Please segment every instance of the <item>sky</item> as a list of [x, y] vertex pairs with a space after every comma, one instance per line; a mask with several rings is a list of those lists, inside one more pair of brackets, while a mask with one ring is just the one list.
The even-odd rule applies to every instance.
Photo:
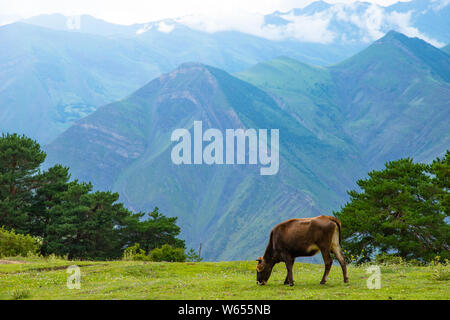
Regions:
[[[251, 13], [266, 14], [276, 11], [287, 11], [293, 8], [303, 8], [314, 0], [308, 0], [157, 0], [84, 0], [0, 0], [0, 16], [4, 20], [16, 20], [47, 13], [61, 13], [68, 16], [86, 14], [114, 23], [123, 24], [141, 23], [163, 19], [181, 17], [191, 15], [208, 15], [232, 18], [236, 15], [244, 16]], [[386, 6], [396, 2], [399, 0], [364, 0], [368, 2]], [[355, 0], [328, 0], [329, 3], [351, 3]]]

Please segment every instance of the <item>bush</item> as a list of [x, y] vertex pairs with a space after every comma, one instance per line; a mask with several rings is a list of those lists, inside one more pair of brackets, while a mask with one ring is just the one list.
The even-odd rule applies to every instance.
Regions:
[[24, 289], [20, 289], [18, 288], [13, 290], [11, 299], [14, 300], [20, 300], [29, 298], [31, 295], [31, 293], [29, 289], [28, 288]]
[[40, 250], [40, 248], [42, 243], [39, 238], [35, 238], [29, 235], [15, 234], [14, 230], [8, 231], [3, 226], [0, 230], [0, 257], [24, 256], [25, 257], [30, 254], [37, 254]]
[[165, 244], [160, 248], [156, 248], [151, 251], [150, 256], [150, 260], [152, 261], [159, 262], [163, 261], [170, 262], [185, 262], [187, 258], [183, 248], [175, 248], [167, 244]]
[[403, 258], [399, 256], [391, 254], [381, 253], [383, 254], [377, 255], [375, 260], [377, 264], [392, 265], [399, 265], [404, 263], [405, 262]]
[[186, 255], [187, 259], [187, 261], [192, 262], [200, 262], [204, 259], [200, 257], [199, 254], [196, 253], [194, 249], [191, 248], [187, 253]]
[[146, 261], [150, 260], [149, 256], [145, 254], [145, 250], [141, 249], [139, 243], [135, 243], [134, 245], [129, 247], [124, 250], [123, 255], [123, 260], [132, 261]]
[[446, 281], [450, 280], [450, 267], [448, 259], [447, 259], [442, 263], [441, 264], [440, 257], [441, 256], [436, 256], [431, 265], [433, 269], [433, 274], [432, 276], [434, 280], [442, 281]]

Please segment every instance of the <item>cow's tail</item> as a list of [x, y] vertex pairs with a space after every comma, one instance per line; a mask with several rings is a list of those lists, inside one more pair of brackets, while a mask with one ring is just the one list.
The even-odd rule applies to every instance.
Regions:
[[339, 245], [341, 245], [341, 237], [342, 239], [341, 230], [341, 224], [340, 220], [333, 216], [329, 216], [330, 220], [334, 222], [337, 225], [339, 233]]

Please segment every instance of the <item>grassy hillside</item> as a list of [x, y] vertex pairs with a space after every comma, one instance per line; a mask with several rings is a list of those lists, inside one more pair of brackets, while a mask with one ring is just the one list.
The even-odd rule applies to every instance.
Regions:
[[[96, 188], [117, 191], [125, 205], [135, 211], [149, 211], [156, 205], [166, 214], [179, 217], [178, 223], [188, 247], [197, 248], [202, 242], [204, 257], [209, 260], [240, 260], [254, 258], [264, 249], [270, 229], [281, 221], [296, 217], [316, 216], [340, 205], [339, 196], [344, 196], [347, 185], [356, 179], [349, 171], [358, 172], [358, 165], [348, 156], [351, 152], [321, 140], [306, 127], [300, 124], [285, 111], [265, 92], [218, 69], [195, 63], [186, 63], [174, 71], [154, 80], [124, 100], [103, 107], [74, 125], [46, 147], [48, 164], [61, 163], [70, 167], [72, 176], [87, 181], [92, 181]], [[283, 135], [280, 141], [280, 166], [278, 176], [260, 176], [258, 166], [245, 165], [235, 166], [177, 166], [172, 164], [170, 135], [176, 128], [187, 128], [192, 131], [193, 120], [202, 120], [205, 128], [278, 128]]]
[[403, 157], [411, 157], [420, 161], [429, 161], [444, 152], [449, 143], [448, 126], [450, 90], [450, 56], [418, 38], [410, 38], [396, 32], [389, 32], [386, 36], [378, 40], [358, 54], [336, 65], [326, 68], [309, 66], [289, 58], [283, 57], [262, 63], [235, 75], [241, 79], [251, 83], [268, 92], [280, 100], [283, 107], [294, 115], [298, 120], [321, 138], [348, 150], [359, 149], [358, 156], [368, 170], [382, 166], [385, 162]]
[[[35, 258], [37, 259], [20, 259], [21, 264], [4, 264], [6, 260], [0, 261], [0, 299], [195, 299], [301, 299], [441, 299], [450, 300], [450, 281], [435, 278], [437, 267], [431, 266], [389, 265], [381, 266], [381, 289], [368, 289], [366, 283], [369, 276], [365, 267], [349, 266], [350, 284], [343, 284], [340, 267], [332, 266], [329, 280], [326, 285], [319, 285], [324, 265], [303, 264], [296, 263], [294, 269], [295, 286], [291, 287], [283, 285], [286, 270], [283, 264], [277, 264], [271, 278], [266, 286], [256, 286], [255, 261], [183, 263], [164, 263], [116, 261], [110, 262], [70, 261]], [[81, 288], [69, 290], [66, 286], [67, 277], [66, 268], [71, 265], [81, 266]], [[449, 267], [445, 269], [448, 275]]]

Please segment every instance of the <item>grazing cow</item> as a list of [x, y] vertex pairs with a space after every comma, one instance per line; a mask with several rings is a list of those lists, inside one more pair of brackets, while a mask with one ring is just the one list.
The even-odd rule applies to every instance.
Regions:
[[330, 216], [319, 216], [314, 218], [293, 219], [280, 223], [272, 229], [269, 242], [266, 249], [264, 256], [257, 259], [258, 263], [257, 268], [257, 284], [264, 285], [268, 280], [271, 274], [273, 266], [277, 263], [281, 262], [285, 262], [287, 270], [287, 275], [284, 284], [294, 285], [292, 268], [296, 257], [303, 256], [312, 256], [321, 251], [325, 265], [325, 271], [320, 284], [325, 284], [332, 265], [333, 260], [330, 252], [334, 253], [340, 264], [343, 272], [344, 282], [348, 283], [347, 269], [344, 255], [340, 246], [341, 232], [341, 223], [337, 218]]

